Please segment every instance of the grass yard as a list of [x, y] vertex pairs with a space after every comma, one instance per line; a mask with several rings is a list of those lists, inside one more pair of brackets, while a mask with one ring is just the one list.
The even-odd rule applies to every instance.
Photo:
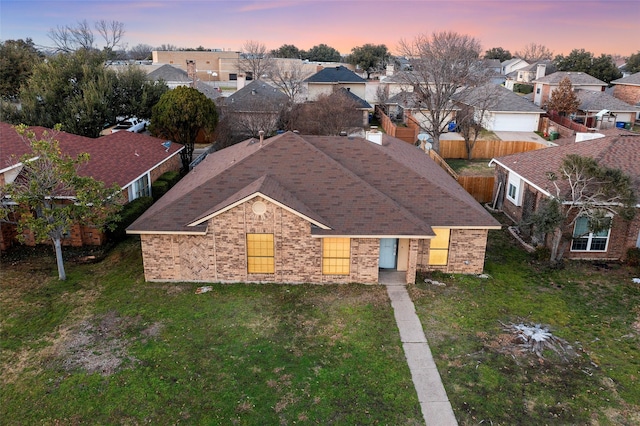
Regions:
[[462, 176], [493, 176], [495, 172], [495, 167], [490, 167], [488, 166], [490, 159], [471, 160], [461, 159], [447, 159], [446, 162], [455, 172]]
[[237, 425], [296, 424], [360, 424], [419, 425], [423, 421], [385, 288], [359, 285], [328, 286], [250, 285], [212, 285], [212, 291], [196, 294], [197, 284], [144, 283], [139, 244], [132, 238], [114, 249], [104, 260], [92, 265], [67, 264], [68, 281], [58, 282], [53, 256], [36, 256], [18, 261], [3, 260], [0, 296], [0, 417], [2, 425], [26, 424], [233, 424]]
[[[570, 261], [562, 271], [549, 269], [516, 246], [505, 231], [490, 231], [486, 268], [489, 280], [471, 276], [435, 274], [428, 277], [447, 286], [428, 284], [420, 280], [410, 291], [457, 418], [461, 425], [513, 425], [640, 425], [640, 285], [632, 283], [631, 277], [640, 277], [640, 270], [617, 264], [599, 265]], [[524, 348], [507, 326], [520, 323], [546, 325], [554, 336], [565, 340], [569, 346], [557, 345], [558, 353], [550, 349], [544, 350], [542, 359]]]

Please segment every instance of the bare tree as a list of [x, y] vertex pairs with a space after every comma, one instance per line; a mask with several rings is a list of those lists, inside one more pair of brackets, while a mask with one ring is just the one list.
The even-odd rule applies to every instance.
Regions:
[[[75, 26], [68, 25], [62, 26], [58, 26], [49, 30], [48, 35], [53, 44], [56, 51], [69, 53], [81, 49], [90, 50], [95, 49], [95, 35], [87, 21], [83, 20], [78, 22]], [[124, 24], [117, 21], [109, 21], [102, 20], [96, 22], [94, 26], [96, 30], [103, 39], [105, 43], [105, 49], [112, 52], [119, 43], [124, 35]]]
[[321, 95], [315, 102], [295, 105], [291, 113], [292, 117], [289, 123], [290, 130], [298, 130], [302, 133], [306, 134], [327, 135], [338, 135], [342, 132], [357, 127], [362, 127], [363, 116], [356, 101], [351, 98], [344, 91], [337, 91], [329, 95]]
[[175, 51], [180, 50], [176, 45], [170, 44], [163, 44], [153, 50], [164, 51]]
[[93, 33], [89, 25], [86, 20], [79, 21], [75, 27], [70, 25], [62, 26], [58, 26], [54, 29], [50, 29], [48, 35], [54, 44], [56, 50], [60, 52], [72, 52], [81, 49], [91, 50], [95, 48], [94, 44], [95, 38]]
[[124, 27], [124, 23], [115, 20], [107, 21], [103, 19], [96, 22], [94, 26], [96, 30], [100, 35], [103, 39], [105, 43], [105, 50], [109, 51], [113, 51], [118, 46], [119, 46], [125, 32]]
[[552, 60], [553, 53], [545, 46], [541, 44], [537, 44], [532, 42], [528, 44], [520, 51], [515, 52], [514, 56], [525, 60], [530, 63], [538, 62], [544, 60]]
[[270, 54], [265, 45], [257, 41], [249, 40], [243, 43], [242, 52], [238, 61], [238, 69], [243, 72], [249, 77], [258, 80], [264, 75], [268, 75], [273, 62]]
[[304, 64], [298, 60], [291, 60], [281, 61], [274, 59], [269, 73], [271, 82], [284, 93], [288, 96], [291, 102], [299, 102], [304, 88], [304, 80], [308, 75], [309, 73], [305, 71]]
[[453, 32], [435, 32], [431, 35], [420, 35], [411, 41], [400, 40], [399, 49], [401, 55], [409, 58], [413, 71], [403, 74], [406, 83], [412, 87], [419, 101], [427, 109], [425, 132], [433, 138], [433, 149], [438, 153], [440, 148], [440, 136], [445, 130], [454, 115], [455, 106], [451, 100], [453, 95], [463, 87], [476, 84], [486, 74], [478, 62], [481, 49], [480, 43], [475, 38]]
[[[584, 244], [584, 236], [593, 233], [596, 237], [607, 233], [616, 215], [627, 221], [633, 219], [636, 213], [637, 196], [631, 177], [619, 169], [614, 169], [598, 164], [594, 158], [571, 154], [564, 158], [558, 172], [547, 172], [547, 177], [555, 189], [555, 193], [541, 205], [537, 212], [532, 215], [529, 221], [538, 231], [551, 236], [551, 247], [550, 262], [557, 262], [562, 258], [566, 243], [573, 239], [575, 245]], [[582, 226], [576, 226], [577, 221], [583, 221]]]
[[130, 49], [128, 53], [130, 58], [136, 60], [143, 60], [150, 59], [152, 54], [153, 47], [149, 45], [145, 44], [139, 44], [134, 46]]
[[456, 113], [456, 125], [461, 136], [464, 138], [467, 151], [468, 159], [472, 159], [474, 147], [482, 130], [486, 127], [487, 113], [495, 107], [498, 101], [501, 87], [490, 83], [477, 87], [464, 89], [454, 96], [458, 101], [459, 110]]

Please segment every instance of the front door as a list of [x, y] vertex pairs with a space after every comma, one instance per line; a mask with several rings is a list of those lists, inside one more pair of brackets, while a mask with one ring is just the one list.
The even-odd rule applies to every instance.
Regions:
[[393, 238], [380, 238], [380, 247], [379, 268], [388, 269], [396, 269], [397, 249], [397, 239]]

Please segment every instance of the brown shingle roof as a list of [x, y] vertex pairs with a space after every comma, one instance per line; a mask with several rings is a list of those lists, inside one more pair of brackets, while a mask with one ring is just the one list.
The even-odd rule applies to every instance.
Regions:
[[[60, 132], [55, 135], [54, 139], [58, 140], [62, 152], [74, 158], [85, 152], [91, 156], [89, 162], [81, 167], [79, 171], [82, 175], [89, 176], [101, 181], [107, 186], [117, 183], [121, 187], [125, 187], [145, 173], [179, 152], [184, 147], [176, 143], [172, 143], [168, 151], [162, 145], [164, 140], [141, 134], [122, 131], [95, 139], [76, 135], [65, 132]], [[30, 147], [9, 123], [0, 122], [0, 170], [17, 163], [22, 155], [32, 151]], [[44, 131], [54, 134], [53, 130], [40, 127], [31, 127], [37, 137], [41, 137]]]
[[534, 80], [535, 82], [553, 85], [558, 85], [566, 76], [572, 82], [572, 86], [589, 85], [596, 85], [607, 86], [607, 83], [600, 80], [590, 75], [583, 72], [565, 71], [559, 71]]
[[472, 197], [427, 156], [415, 147], [393, 138], [385, 137], [383, 145], [378, 145], [361, 138], [318, 136], [302, 136], [290, 132], [265, 140], [263, 147], [256, 140], [249, 140], [212, 154], [128, 228], [131, 233], [150, 232], [185, 232], [191, 229], [188, 225], [254, 193], [261, 193], [330, 228], [326, 230], [314, 227], [312, 231], [315, 235], [404, 236], [433, 236], [432, 226], [485, 228], [500, 226]]
[[621, 170], [631, 176], [634, 182], [637, 192], [640, 193], [640, 135], [614, 129], [610, 129], [607, 136], [597, 139], [521, 153], [497, 158], [493, 160], [514, 172], [529, 182], [550, 194], [555, 194], [555, 188], [548, 178], [546, 173], [551, 172], [557, 173], [565, 157], [570, 154], [576, 154], [581, 156], [594, 158], [600, 165]]

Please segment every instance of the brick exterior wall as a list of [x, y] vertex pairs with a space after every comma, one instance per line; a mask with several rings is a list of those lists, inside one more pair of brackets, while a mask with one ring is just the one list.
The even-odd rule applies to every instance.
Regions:
[[[230, 51], [152, 51], [153, 64], [168, 64], [187, 71], [187, 60], [195, 61], [195, 66], [197, 69], [197, 77], [203, 81], [229, 81], [229, 73], [239, 74], [238, 67], [239, 53]], [[206, 71], [217, 72], [217, 77], [213, 78]]]
[[620, 84], [615, 84], [613, 91], [613, 96], [631, 105], [635, 105], [640, 102], [640, 86], [635, 86]]
[[[607, 260], [624, 260], [628, 249], [635, 247], [640, 229], [640, 208], [636, 216], [630, 223], [617, 216], [614, 217], [606, 252], [590, 251], [580, 251], [572, 252], [570, 249], [570, 240], [563, 254], [564, 258], [570, 259]], [[503, 196], [501, 210], [515, 224], [521, 223], [523, 217], [523, 206], [517, 206], [505, 197], [506, 189]], [[523, 196], [528, 191], [533, 193], [535, 198], [533, 205], [534, 211], [546, 196], [525, 182], [523, 186]], [[563, 231], [568, 234], [573, 234], [573, 226], [569, 226]], [[547, 236], [546, 246], [551, 247], [551, 237]], [[499, 165], [497, 168], [501, 169]]]
[[419, 272], [439, 271], [447, 273], [453, 273], [476, 274], [483, 273], [488, 230], [484, 229], [451, 229], [448, 261], [447, 265], [441, 266], [429, 265], [429, 256], [430, 240], [417, 240], [418, 244], [417, 259], [417, 268]]
[[180, 155], [176, 154], [150, 171], [150, 179], [151, 183], [155, 182], [160, 176], [166, 172], [171, 171], [180, 171], [182, 165]]
[[[210, 220], [207, 234], [203, 236], [163, 235], [141, 235], [142, 249], [146, 281], [258, 282], [307, 283], [344, 283], [355, 282], [373, 284], [378, 282], [379, 239], [351, 239], [350, 275], [322, 275], [322, 239], [312, 237], [310, 224], [298, 216], [266, 200], [258, 198], [231, 209]], [[247, 270], [246, 249], [246, 233], [273, 233], [275, 274], [249, 274]], [[267, 205], [267, 212], [259, 217], [252, 212], [251, 205], [259, 199]]]

